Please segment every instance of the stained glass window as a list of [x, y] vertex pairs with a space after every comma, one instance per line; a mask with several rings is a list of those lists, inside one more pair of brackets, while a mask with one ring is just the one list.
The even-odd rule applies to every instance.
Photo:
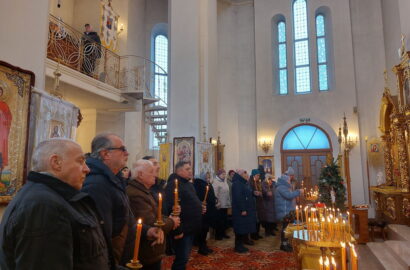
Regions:
[[325, 91], [329, 90], [328, 77], [328, 67], [327, 54], [326, 41], [325, 20], [325, 16], [319, 13], [316, 17], [316, 29], [317, 51], [318, 72], [319, 90], [321, 91]]
[[293, 4], [294, 35], [295, 68], [296, 93], [303, 93], [310, 92], [311, 90], [309, 62], [309, 45], [308, 38], [307, 15], [307, 5], [306, 0], [295, 0]]
[[278, 41], [278, 57], [279, 61], [278, 65], [279, 77], [279, 94], [284, 95], [288, 94], [288, 88], [287, 67], [287, 59], [286, 38], [286, 25], [284, 21], [280, 21], [277, 25]]
[[319, 128], [315, 126], [311, 125], [302, 125], [294, 128], [289, 131], [286, 135], [283, 141], [283, 145], [282, 146], [283, 150], [297, 150], [318, 149], [330, 149], [330, 142], [325, 132]]

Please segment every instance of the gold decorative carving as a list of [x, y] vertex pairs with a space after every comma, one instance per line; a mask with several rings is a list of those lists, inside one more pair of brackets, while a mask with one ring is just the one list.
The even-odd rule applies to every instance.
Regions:
[[386, 185], [390, 185], [388, 186], [394, 185], [393, 176], [393, 168], [392, 151], [391, 146], [392, 148], [392, 140], [390, 135], [387, 131], [386, 134], [382, 136], [381, 137], [383, 142], [384, 148], [384, 159], [385, 169]]
[[396, 118], [393, 124], [393, 127], [396, 134], [399, 164], [400, 178], [400, 182], [398, 183], [398, 187], [405, 191], [408, 191], [409, 185], [409, 165], [406, 138], [405, 130], [406, 128], [404, 119], [402, 115], [396, 115]]
[[386, 201], [386, 205], [385, 214], [394, 220], [396, 220], [396, 212], [395, 201], [393, 197], [388, 197]]
[[406, 218], [410, 218], [410, 202], [408, 198], [404, 198], [403, 200], [402, 211], [403, 209], [403, 214]]

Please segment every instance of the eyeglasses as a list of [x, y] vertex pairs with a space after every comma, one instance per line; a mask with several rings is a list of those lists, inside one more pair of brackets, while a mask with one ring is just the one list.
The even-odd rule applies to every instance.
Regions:
[[127, 152], [127, 148], [124, 146], [120, 146], [122, 147], [114, 147], [106, 148], [106, 150], [119, 150], [123, 152]]

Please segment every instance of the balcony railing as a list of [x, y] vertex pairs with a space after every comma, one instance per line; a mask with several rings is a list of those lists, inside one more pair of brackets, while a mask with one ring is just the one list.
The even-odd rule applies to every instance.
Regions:
[[[152, 96], [157, 90], [166, 89], [167, 85], [167, 81], [156, 75], [160, 74], [167, 77], [167, 72], [160, 66], [146, 58], [132, 55], [120, 56], [110, 50], [90, 39], [82, 33], [63, 22], [57, 17], [49, 15], [49, 31], [47, 53], [47, 58], [53, 60], [102, 82], [110, 85], [125, 92], [141, 91], [147, 96]], [[162, 105], [166, 106], [166, 97], [162, 96]], [[155, 86], [156, 91], [149, 91]]]

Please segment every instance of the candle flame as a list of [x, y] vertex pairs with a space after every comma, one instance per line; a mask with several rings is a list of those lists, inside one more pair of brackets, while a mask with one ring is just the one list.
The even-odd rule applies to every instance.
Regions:
[[355, 250], [354, 245], [351, 246], [353, 247], [351, 247], [353, 252], [353, 256], [356, 258], [357, 258], [357, 254]]
[[332, 255], [331, 259], [332, 265], [335, 266], [336, 266], [336, 263], [334, 258]]
[[162, 199], [162, 195], [163, 194], [159, 193], [159, 198]]
[[142, 218], [138, 219], [138, 224], [141, 224], [142, 223], [142, 219], [140, 219]]
[[330, 264], [329, 259], [330, 258], [326, 257], [325, 264], [325, 266], [329, 266]]
[[319, 260], [320, 265], [323, 265], [323, 258], [321, 256]]
[[341, 247], [343, 248], [347, 247], [346, 246], [345, 242], [341, 242]]

